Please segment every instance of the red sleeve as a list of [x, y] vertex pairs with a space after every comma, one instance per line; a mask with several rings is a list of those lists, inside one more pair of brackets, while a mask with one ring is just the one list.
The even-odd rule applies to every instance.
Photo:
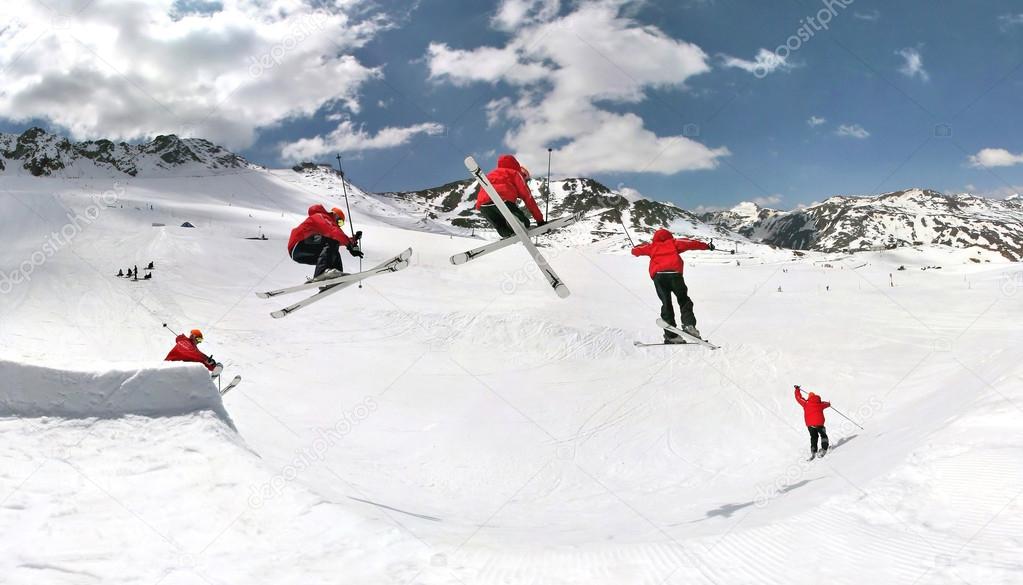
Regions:
[[203, 363], [209, 370], [214, 369], [209, 364], [209, 358], [195, 347], [188, 338], [183, 335], [179, 335], [176, 339], [175, 345], [165, 358], [165, 361], [179, 361]]
[[830, 407], [831, 406], [830, 402], [822, 402], [822, 410]]
[[350, 238], [339, 228], [337, 224], [326, 217], [321, 215], [318, 215], [313, 218], [313, 222], [318, 234], [329, 238], [339, 242], [343, 246], [348, 246], [350, 242]]
[[708, 250], [709, 248], [708, 244], [700, 241], [687, 239], [675, 239], [675, 245], [676, 249], [679, 253], [691, 250]]
[[806, 401], [801, 395], [800, 390], [795, 388], [794, 392], [796, 401], [801, 405], [805, 405]]
[[524, 201], [527, 208], [531, 213], [534, 219], [538, 222], [544, 221], [542, 213], [534, 199], [531, 191], [523, 178], [520, 174], [516, 173], [513, 179], [514, 185], [520, 199]]
[[650, 255], [650, 244], [643, 244], [633, 248], [631, 252], [633, 256], [646, 256]]

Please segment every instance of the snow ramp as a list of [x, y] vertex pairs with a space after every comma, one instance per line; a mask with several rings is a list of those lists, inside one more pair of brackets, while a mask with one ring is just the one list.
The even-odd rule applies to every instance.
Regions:
[[[408, 582], [429, 560], [425, 551], [392, 526], [368, 516], [360, 503], [328, 501], [303, 489], [288, 471], [271, 470], [242, 442], [204, 368], [194, 365], [163, 364], [141, 368], [73, 371], [0, 360], [0, 542], [5, 553], [0, 556], [0, 582], [6, 584], [64, 584], [337, 583], [337, 568], [344, 567], [346, 576], [359, 583]], [[361, 506], [359, 515], [348, 511], [350, 506]]]

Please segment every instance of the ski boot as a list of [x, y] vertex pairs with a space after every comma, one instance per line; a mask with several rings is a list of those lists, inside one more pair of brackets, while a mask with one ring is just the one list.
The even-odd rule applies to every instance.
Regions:
[[699, 339], [702, 339], [702, 336], [698, 330], [695, 325], [685, 325], [685, 324], [681, 326], [682, 331]]

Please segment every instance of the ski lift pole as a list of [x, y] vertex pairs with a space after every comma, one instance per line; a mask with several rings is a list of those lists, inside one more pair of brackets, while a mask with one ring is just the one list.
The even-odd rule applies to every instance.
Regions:
[[[344, 197], [346, 204], [346, 211], [348, 215], [349, 225], [353, 235], [355, 234], [354, 222], [350, 208], [350, 204], [347, 193], [346, 182], [346, 178], [343, 170], [341, 154], [336, 155], [339, 167], [339, 173], [341, 177]], [[362, 270], [362, 258], [359, 258], [360, 268], [360, 273]], [[361, 239], [356, 241], [358, 246], [361, 248]], [[363, 288], [362, 282], [360, 280], [358, 287]]]

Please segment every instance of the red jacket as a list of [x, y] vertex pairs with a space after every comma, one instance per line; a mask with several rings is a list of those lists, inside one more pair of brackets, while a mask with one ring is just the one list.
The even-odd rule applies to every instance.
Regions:
[[208, 356], [199, 351], [195, 343], [191, 341], [188, 337], [182, 334], [177, 336], [175, 345], [165, 358], [165, 361], [178, 361], [203, 363], [212, 372], [216, 364], [212, 363]]
[[807, 426], [823, 426], [825, 423], [824, 410], [830, 406], [830, 403], [822, 401], [818, 395], [810, 392], [807, 399], [802, 398], [800, 388], [795, 389], [795, 395], [796, 401], [804, 408], [804, 421]]
[[289, 256], [298, 243], [314, 235], [319, 235], [337, 241], [343, 246], [349, 245], [351, 239], [338, 227], [337, 223], [326, 209], [321, 204], [311, 206], [308, 210], [308, 217], [291, 232], [288, 244]]
[[632, 256], [650, 256], [649, 272], [652, 279], [659, 272], [673, 272], [682, 273], [684, 265], [680, 253], [690, 250], [709, 250], [708, 244], [696, 240], [682, 239], [675, 239], [668, 230], [661, 228], [654, 233], [653, 242], [639, 245], [632, 249]]
[[[503, 201], [514, 202], [519, 199], [523, 200], [527, 208], [537, 222], [543, 221], [543, 216], [528, 187], [521, 173], [522, 167], [514, 156], [505, 154], [498, 158], [497, 168], [486, 175]], [[480, 210], [481, 206], [491, 203], [491, 199], [486, 190], [481, 187], [477, 196], [476, 210]]]

